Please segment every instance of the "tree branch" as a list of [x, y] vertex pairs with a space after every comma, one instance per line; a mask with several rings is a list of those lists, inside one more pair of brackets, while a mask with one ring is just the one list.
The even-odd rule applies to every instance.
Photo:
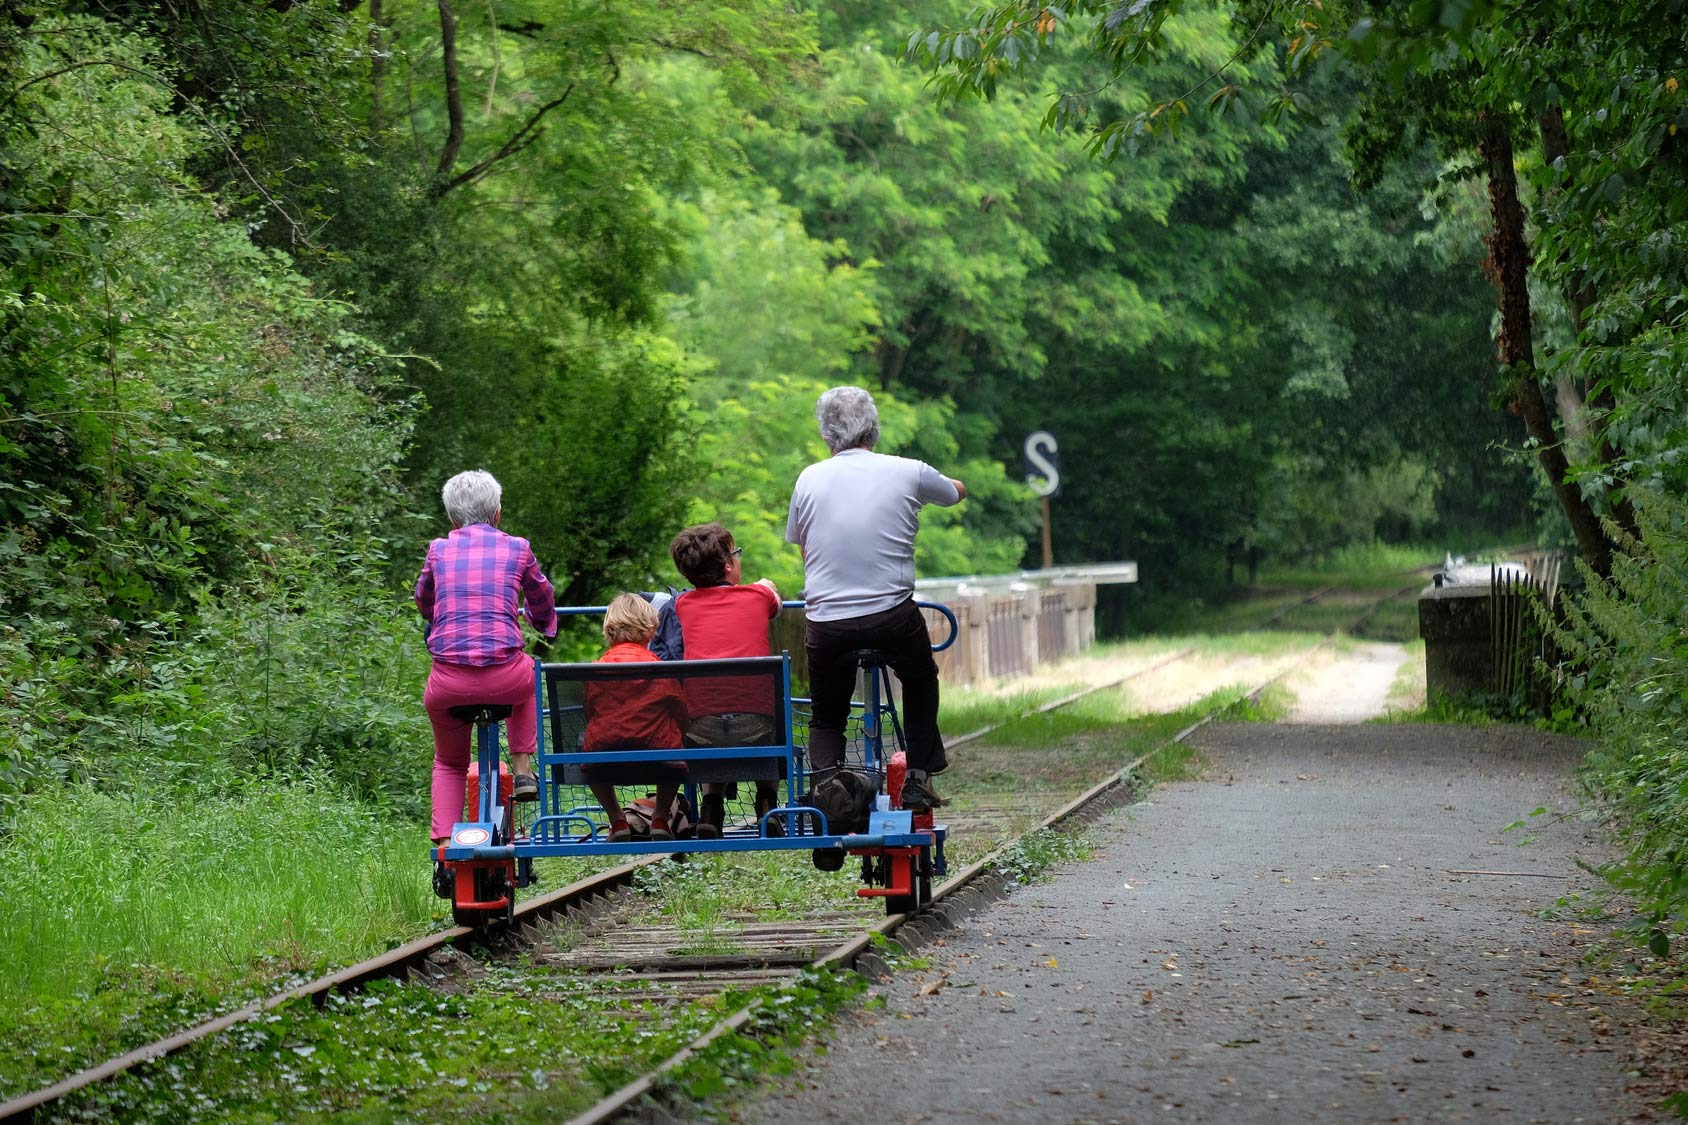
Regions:
[[456, 36], [456, 16], [450, 0], [437, 0], [440, 21], [445, 87], [445, 96], [448, 119], [448, 133], [436, 166], [436, 176], [446, 176], [454, 166], [464, 138], [463, 111], [457, 69]]
[[491, 28], [491, 39], [493, 62], [483, 109], [483, 120], [491, 121], [497, 83], [501, 68], [501, 55], [499, 45], [499, 27], [493, 0], [486, 0], [487, 11]]
[[518, 153], [539, 139], [545, 130], [536, 128], [545, 115], [565, 102], [576, 86], [572, 82], [561, 95], [539, 107], [517, 131], [494, 153], [451, 179], [437, 183], [431, 193], [432, 199], [437, 200], [453, 189], [481, 178], [496, 164]]

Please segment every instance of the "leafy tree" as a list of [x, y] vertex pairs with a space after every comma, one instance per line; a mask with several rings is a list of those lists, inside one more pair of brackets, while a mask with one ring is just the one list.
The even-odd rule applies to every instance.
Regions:
[[[1375, 180], [1380, 163], [1427, 137], [1452, 154], [1478, 149], [1488, 180], [1494, 226], [1490, 259], [1500, 295], [1500, 355], [1505, 393], [1525, 421], [1543, 467], [1589, 564], [1599, 574], [1609, 569], [1613, 543], [1598, 518], [1607, 510], [1622, 530], [1634, 531], [1626, 496], [1608, 488], [1627, 479], [1628, 458], [1619, 436], [1626, 410], [1611, 382], [1589, 382], [1587, 411], [1578, 397], [1579, 380], [1553, 359], [1568, 417], [1561, 417], [1543, 391], [1535, 352], [1528, 286], [1530, 251], [1515, 164], [1515, 141], [1527, 123], [1539, 134], [1551, 175], [1540, 186], [1545, 200], [1603, 192], [1621, 196], [1624, 180], [1595, 174], [1600, 162], [1569, 163], [1563, 103], [1587, 96], [1587, 124], [1598, 130], [1612, 115], [1597, 109], [1615, 88], [1602, 61], [1615, 56], [1629, 67], [1616, 89], [1651, 73], [1648, 125], [1630, 138], [1630, 159], [1654, 168], [1670, 111], [1664, 75], [1684, 51], [1678, 5], [1670, 2], [1611, 5], [1465, 0], [1409, 5], [1366, 1], [1333, 5], [1299, 2], [1243, 7], [1252, 42], [1281, 28], [1289, 76], [1339, 43], [1374, 79], [1355, 125], [1353, 150], [1365, 177]], [[939, 69], [939, 89], [947, 96], [993, 95], [1000, 77], [1022, 74], [1058, 36], [1083, 28], [1090, 54], [1118, 75], [1166, 48], [1168, 21], [1191, 6], [1176, 1], [1115, 12], [1107, 5], [1080, 3], [1058, 10], [1022, 3], [986, 7], [968, 27], [914, 37], [909, 47]], [[1111, 156], [1188, 115], [1190, 95], [1170, 99], [1128, 118], [1088, 122], [1094, 99], [1067, 88], [1054, 99], [1045, 121], [1059, 128], [1091, 126], [1093, 149]], [[1228, 110], [1252, 102], [1267, 121], [1308, 105], [1302, 90], [1253, 93], [1229, 61], [1191, 91], [1211, 89], [1209, 108]], [[1577, 325], [1585, 324], [1589, 271], [1572, 263], [1562, 276]], [[1590, 465], [1572, 466], [1565, 437], [1590, 432]]]
[[[17, 78], [3, 107], [5, 212], [0, 265], [0, 663], [3, 669], [0, 794], [72, 773], [177, 775], [228, 753], [251, 737], [247, 653], [209, 637], [225, 617], [265, 618], [299, 584], [327, 603], [393, 604], [378, 572], [387, 526], [402, 513], [396, 470], [414, 411], [378, 347], [355, 331], [348, 308], [315, 292], [282, 253], [258, 249], [188, 172], [226, 138], [202, 117], [180, 114], [152, 43], [95, 18], [40, 16], [14, 25], [7, 47]], [[315, 639], [347, 656], [349, 678], [337, 686], [356, 700], [361, 671], [385, 642], [381, 617], [319, 623]], [[322, 711], [317, 699], [301, 699], [277, 723]], [[394, 737], [375, 711], [364, 714], [365, 729]], [[253, 743], [254, 760], [277, 764]]]
[[[853, 356], [869, 346], [879, 317], [871, 270], [836, 261], [845, 244], [815, 240], [804, 232], [793, 209], [774, 202], [763, 188], [758, 200], [707, 195], [697, 204], [675, 204], [676, 217], [694, 236], [690, 268], [675, 275], [669, 329], [707, 365], [689, 384], [689, 425], [700, 470], [689, 486], [688, 522], [720, 519], [746, 549], [748, 572], [773, 577], [785, 595], [795, 597], [802, 588], [801, 556], [784, 539], [786, 514], [796, 477], [806, 465], [827, 455], [815, 428], [813, 409], [819, 393], [848, 375]], [[1026, 533], [1024, 486], [1009, 481], [999, 461], [963, 452], [966, 425], [949, 401], [911, 400], [880, 390], [881, 451], [923, 457], [967, 482], [973, 499], [960, 510], [928, 509], [917, 545], [916, 570], [926, 575], [1009, 569], [1018, 562]], [[1019, 525], [997, 532], [966, 509], [981, 500], [985, 508], [1020, 512]]]

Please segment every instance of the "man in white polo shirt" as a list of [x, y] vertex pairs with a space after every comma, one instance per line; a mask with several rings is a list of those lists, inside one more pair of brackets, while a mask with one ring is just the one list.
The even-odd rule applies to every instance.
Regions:
[[950, 507], [966, 497], [965, 486], [921, 461], [873, 453], [879, 434], [877, 410], [870, 394], [857, 386], [839, 386], [826, 391], [817, 401], [815, 417], [832, 457], [804, 469], [795, 485], [786, 538], [802, 548], [805, 565], [806, 636], [812, 704], [808, 752], [818, 788], [841, 763], [856, 668], [845, 658], [853, 651], [870, 648], [883, 651], [902, 685], [904, 729], [908, 745], [908, 769], [901, 796], [904, 808], [931, 809], [938, 803], [928, 776], [945, 767], [937, 723], [939, 700], [938, 673], [925, 620], [913, 602], [914, 552], [920, 509], [927, 502]]

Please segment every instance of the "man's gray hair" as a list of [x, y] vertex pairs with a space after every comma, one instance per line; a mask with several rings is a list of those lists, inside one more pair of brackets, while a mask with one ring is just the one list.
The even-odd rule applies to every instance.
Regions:
[[475, 524], [491, 524], [501, 509], [501, 486], [491, 474], [483, 470], [472, 470], [460, 473], [450, 478], [442, 488], [442, 501], [447, 515], [454, 527], [465, 527]]
[[815, 412], [821, 436], [832, 453], [859, 447], [871, 449], [878, 441], [880, 433], [877, 409], [869, 392], [857, 386], [838, 386], [825, 391], [817, 401]]

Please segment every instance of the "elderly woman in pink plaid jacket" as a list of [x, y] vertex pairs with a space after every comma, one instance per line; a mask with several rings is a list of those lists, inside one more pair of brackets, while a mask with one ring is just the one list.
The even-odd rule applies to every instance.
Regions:
[[453, 528], [447, 537], [432, 541], [415, 589], [415, 604], [428, 625], [427, 644], [433, 662], [423, 701], [433, 729], [435, 749], [431, 794], [431, 836], [436, 844], [444, 841], [463, 812], [472, 725], [449, 714], [452, 707], [471, 704], [504, 704], [513, 707], [507, 725], [516, 800], [537, 800], [538, 789], [532, 766], [538, 738], [533, 662], [525, 653], [518, 615], [524, 602], [531, 624], [549, 639], [557, 630], [553, 587], [541, 570], [527, 540], [500, 532], [501, 486], [488, 472], [477, 470], [459, 473], [444, 484], [441, 498]]

